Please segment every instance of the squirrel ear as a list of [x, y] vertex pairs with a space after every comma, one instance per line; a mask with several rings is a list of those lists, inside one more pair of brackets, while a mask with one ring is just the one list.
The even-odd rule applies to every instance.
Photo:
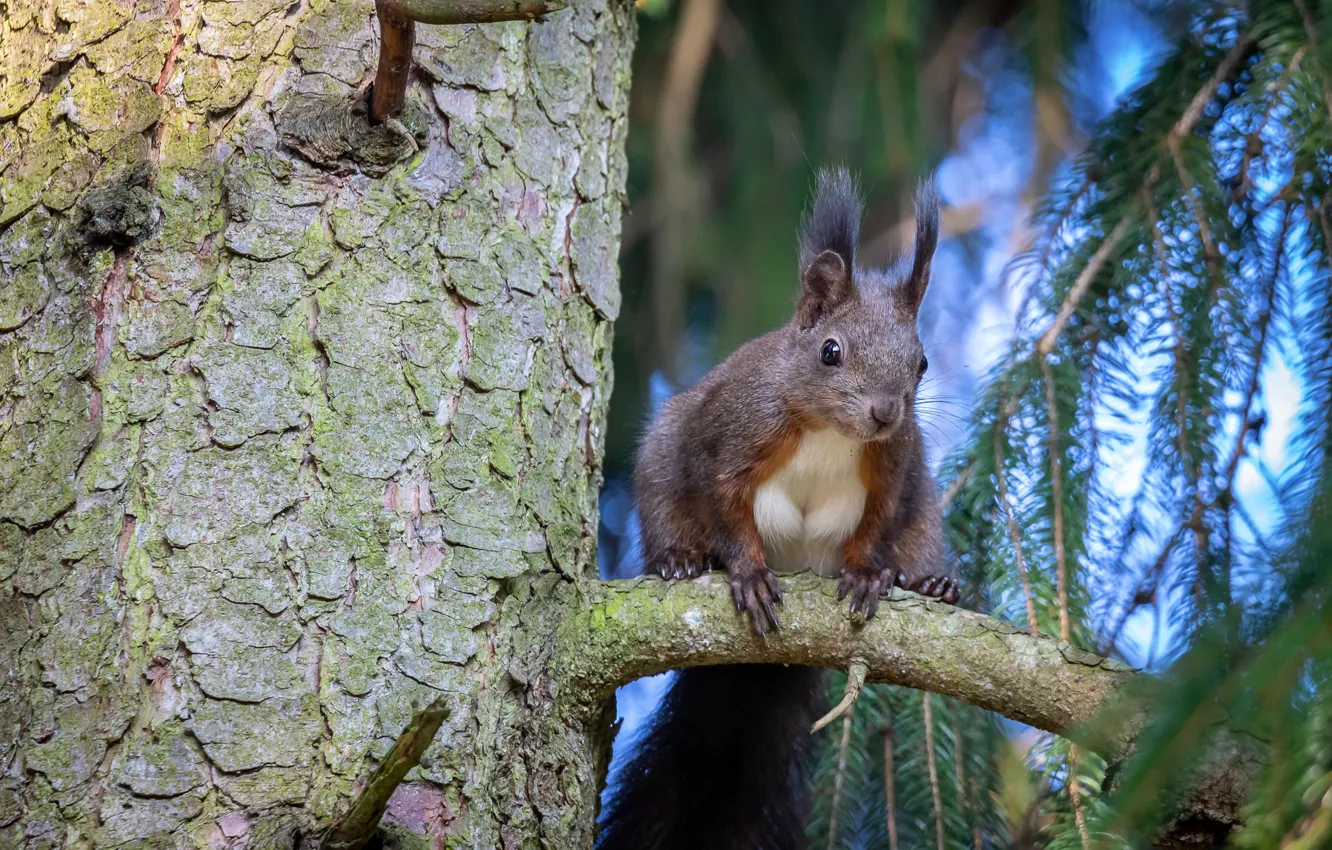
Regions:
[[918, 186], [915, 204], [916, 230], [913, 262], [910, 276], [903, 288], [906, 298], [913, 313], [919, 309], [929, 282], [932, 258], [937, 247], [939, 228], [939, 199], [932, 181], [924, 180]]
[[852, 293], [852, 284], [850, 270], [847, 262], [838, 252], [830, 249], [822, 252], [813, 259], [802, 273], [802, 294], [797, 309], [797, 316], [800, 327], [805, 330], [813, 327], [824, 313], [845, 301]]

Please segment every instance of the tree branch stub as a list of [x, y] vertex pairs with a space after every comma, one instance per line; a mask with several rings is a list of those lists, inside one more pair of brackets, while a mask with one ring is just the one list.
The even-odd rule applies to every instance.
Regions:
[[376, 0], [376, 8], [380, 29], [380, 52], [372, 94], [370, 117], [371, 122], [377, 124], [394, 118], [404, 106], [414, 44], [416, 23], [439, 25], [473, 24], [512, 21], [532, 21], [567, 7], [567, 0]]
[[393, 794], [411, 769], [419, 764], [442, 724], [449, 718], [450, 712], [441, 698], [415, 713], [345, 815], [332, 824], [320, 843], [322, 850], [359, 850], [370, 845]]

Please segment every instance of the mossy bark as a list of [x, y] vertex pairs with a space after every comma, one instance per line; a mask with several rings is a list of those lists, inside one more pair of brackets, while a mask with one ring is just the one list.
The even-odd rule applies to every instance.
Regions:
[[452, 714], [390, 808], [390, 821], [434, 847], [587, 847], [606, 741], [602, 715], [579, 727], [553, 713], [548, 661], [557, 627], [595, 575], [596, 498], [609, 376], [610, 321], [615, 317], [632, 7], [626, 0], [582, 0], [544, 22], [420, 29], [416, 57], [422, 70], [398, 129], [368, 126], [362, 104], [377, 45], [369, 0], [15, 1], [6, 5], [0, 35], [0, 847], [310, 847], [419, 706], [444, 695]]

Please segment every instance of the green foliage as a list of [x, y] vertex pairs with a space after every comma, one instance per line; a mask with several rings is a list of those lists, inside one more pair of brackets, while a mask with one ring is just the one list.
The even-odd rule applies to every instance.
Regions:
[[[888, 847], [889, 819], [895, 826], [899, 848], [935, 847], [938, 815], [943, 820], [945, 839], [991, 847], [1002, 842], [1006, 828], [989, 790], [997, 787], [995, 748], [1002, 745], [995, 719], [988, 713], [949, 699], [901, 688], [872, 685], [864, 690], [847, 718], [851, 728], [844, 753], [841, 747], [843, 721], [835, 722], [822, 731], [813, 813], [807, 829], [811, 847], [826, 848], [833, 833], [833, 847], [848, 850]], [[892, 814], [888, 811], [885, 772], [888, 762], [886, 747], [891, 747], [894, 781]], [[838, 675], [829, 692], [839, 699], [846, 678]], [[926, 733], [924, 701], [930, 700], [930, 724]], [[931, 780], [930, 763], [932, 750], [936, 780]], [[940, 806], [934, 806], [936, 787]]]
[[[1068, 746], [1050, 741], [1036, 751], [1053, 794], [1047, 846], [1086, 846], [1102, 828], [1139, 846], [1168, 815], [1171, 798], [1223, 719], [1272, 742], [1275, 749], [1239, 843], [1251, 847], [1273, 847], [1299, 832], [1332, 829], [1328, 735], [1329, 614], [1322, 574], [1331, 555], [1326, 498], [1313, 496], [1325, 473], [1332, 328], [1327, 305], [1329, 88], [1326, 11], [1313, 3], [1255, 2], [1245, 18], [1230, 5], [1204, 5], [1154, 75], [1112, 114], [1036, 216], [1044, 235], [1013, 266], [1032, 281], [1030, 307], [1012, 347], [982, 392], [969, 440], [947, 465], [958, 486], [947, 521], [967, 574], [991, 579], [984, 605], [1023, 624], [1029, 603], [1039, 630], [1059, 634], [1055, 546], [1062, 541], [1068, 572], [1069, 640], [1093, 648], [1113, 650], [1129, 613], [1145, 605], [1168, 611], [1183, 655], [1167, 674], [1151, 727], [1108, 798], [1098, 796], [1099, 766], [1080, 763], [1083, 836], [1070, 809]], [[1264, 542], [1235, 486], [1241, 464], [1258, 466], [1267, 395], [1266, 374], [1278, 349], [1307, 387], [1300, 425], [1305, 437], [1276, 484], [1283, 534]], [[1137, 491], [1126, 501], [1100, 467], [1143, 435], [1147, 466]], [[1063, 541], [1054, 536], [1055, 502], [1062, 504]], [[1025, 583], [1015, 568], [1021, 556], [1029, 574]]]
[[[968, 438], [945, 466], [948, 529], [974, 605], [1042, 632], [1060, 635], [1082, 647], [1113, 652], [1127, 618], [1139, 608], [1156, 605], [1183, 656], [1169, 669], [1137, 756], [1121, 768], [1113, 794], [1101, 794], [1105, 765], [1084, 751], [1073, 757], [1067, 742], [1043, 738], [1027, 755], [1037, 777], [1032, 824], [1004, 818], [1005, 805], [974, 807], [945, 780], [956, 769], [948, 706], [936, 699], [934, 739], [946, 846], [1023, 844], [1020, 833], [1047, 847], [1138, 846], [1169, 816], [1171, 802], [1222, 720], [1273, 745], [1240, 846], [1313, 846], [1332, 837], [1332, 617], [1326, 566], [1332, 555], [1326, 454], [1332, 386], [1332, 312], [1328, 305], [1330, 74], [1330, 10], [1313, 3], [1263, 2], [1241, 15], [1232, 4], [1198, 4], [1175, 46], [1141, 87], [1098, 128], [1089, 147], [1054, 184], [1035, 218], [1041, 235], [1010, 269], [1029, 283], [1030, 293], [1015, 339], [978, 396]], [[921, 696], [874, 688], [853, 719], [838, 808], [838, 847], [881, 846], [883, 771], [877, 733], [891, 713], [901, 752], [897, 775], [902, 847], [934, 846], [931, 782], [922, 768]], [[1304, 386], [1299, 438], [1279, 475], [1265, 469], [1261, 454], [1270, 369], [1278, 353]], [[1269, 476], [1282, 524], [1279, 536], [1264, 536], [1237, 489], [1237, 474], [1245, 464]], [[979, 734], [966, 750], [969, 774], [998, 795], [1005, 775], [994, 734]], [[830, 734], [822, 762], [811, 846], [825, 847], [839, 754]], [[1118, 458], [1136, 451], [1148, 460], [1135, 493], [1115, 489]], [[969, 735], [992, 728], [975, 721], [963, 724]]]

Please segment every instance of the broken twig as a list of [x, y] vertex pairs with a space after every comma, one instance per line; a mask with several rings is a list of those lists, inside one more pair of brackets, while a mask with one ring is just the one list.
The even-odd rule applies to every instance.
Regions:
[[376, 9], [381, 31], [380, 54], [372, 93], [370, 119], [375, 124], [394, 118], [404, 106], [412, 52], [415, 41], [415, 23], [447, 25], [537, 20], [566, 6], [568, 0], [377, 0]]
[[331, 826], [321, 842], [321, 850], [362, 850], [374, 836], [392, 795], [407, 773], [421, 762], [422, 757], [450, 712], [440, 697], [425, 708], [415, 713], [347, 813]]
[[869, 668], [866, 662], [858, 658], [852, 660], [849, 666], [847, 684], [842, 700], [825, 715], [812, 725], [811, 734], [816, 733], [833, 721], [847, 712], [857, 699], [865, 683]]

